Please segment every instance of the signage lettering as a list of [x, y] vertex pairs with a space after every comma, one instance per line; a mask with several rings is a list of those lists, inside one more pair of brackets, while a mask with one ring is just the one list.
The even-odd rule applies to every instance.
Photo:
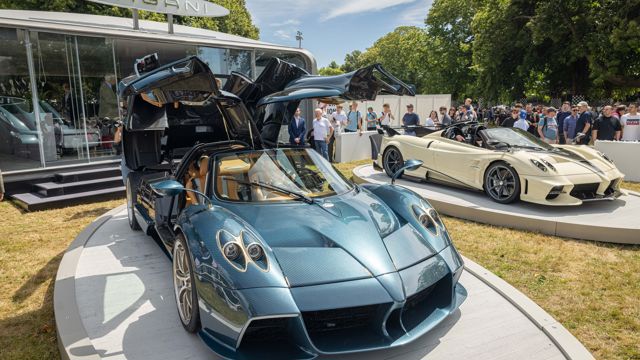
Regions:
[[218, 17], [228, 15], [229, 11], [223, 7], [205, 0], [88, 0], [88, 1], [107, 5], [147, 11], [184, 16]]
[[193, 11], [199, 12], [200, 10], [200, 5], [197, 1], [195, 4], [190, 0], [185, 0], [185, 3], [187, 8], [191, 7]]

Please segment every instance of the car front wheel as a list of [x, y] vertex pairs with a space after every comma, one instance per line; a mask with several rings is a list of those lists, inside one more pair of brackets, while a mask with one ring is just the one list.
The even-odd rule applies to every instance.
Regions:
[[128, 221], [130, 226], [132, 230], [137, 231], [141, 229], [141, 228], [135, 216], [134, 210], [134, 206], [136, 199], [136, 190], [132, 182], [132, 177], [130, 173], [126, 180], [126, 193], [127, 209]]
[[[389, 177], [391, 177], [404, 166], [404, 162], [403, 157], [399, 149], [392, 146], [385, 150], [383, 157], [383, 166], [386, 173]], [[402, 177], [401, 174], [398, 178]]]
[[518, 174], [512, 166], [505, 162], [496, 162], [489, 167], [485, 173], [484, 184], [484, 190], [493, 200], [499, 203], [506, 204], [516, 201], [520, 195], [520, 182]]
[[182, 324], [186, 331], [193, 333], [197, 332], [199, 328], [199, 311], [196, 290], [194, 286], [195, 282], [191, 259], [188, 250], [185, 237], [180, 233], [176, 238], [173, 250], [173, 269], [174, 291], [179, 316]]

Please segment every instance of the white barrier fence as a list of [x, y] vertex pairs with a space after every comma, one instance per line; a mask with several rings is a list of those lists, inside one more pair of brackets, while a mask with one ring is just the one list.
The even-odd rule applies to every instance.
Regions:
[[605, 141], [595, 141], [595, 148], [605, 154], [614, 161], [616, 166], [625, 176], [625, 180], [637, 182], [640, 182], [640, 164], [635, 154], [640, 154], [640, 142]]
[[[414, 105], [414, 112], [418, 114], [421, 124], [425, 124], [425, 120], [429, 117], [430, 112], [434, 110], [438, 112], [440, 107], [443, 106], [449, 109], [451, 105], [451, 94], [442, 94], [438, 95], [416, 95], [415, 97], [407, 96], [378, 96], [375, 101], [366, 101], [360, 102], [358, 109], [364, 113], [366, 113], [368, 107], [372, 107], [379, 117], [383, 108], [383, 104], [388, 103], [395, 118], [391, 125], [396, 126], [401, 125], [402, 118], [406, 112], [406, 107], [409, 103]], [[348, 107], [345, 105], [345, 111], [348, 111]], [[442, 117], [438, 114], [439, 119]]]
[[[380, 117], [384, 104], [389, 104], [392, 113], [395, 119], [391, 123], [392, 126], [400, 126], [402, 118], [406, 112], [406, 107], [409, 103], [414, 105], [414, 111], [419, 117], [422, 125], [429, 116], [432, 109], [438, 112], [441, 105], [449, 109], [451, 105], [451, 94], [432, 94], [430, 95], [417, 95], [413, 97], [409, 96], [378, 96], [375, 101], [357, 101], [358, 105], [358, 109], [365, 117], [368, 107], [372, 107], [374, 111]], [[327, 111], [329, 114], [335, 111], [335, 105], [329, 105]], [[348, 113], [350, 103], [344, 103], [344, 111]], [[439, 119], [442, 117], [438, 114]]]

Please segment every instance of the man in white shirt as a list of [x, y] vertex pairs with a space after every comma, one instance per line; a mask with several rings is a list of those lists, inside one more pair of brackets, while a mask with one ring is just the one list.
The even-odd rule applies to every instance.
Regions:
[[334, 131], [331, 125], [327, 119], [323, 117], [323, 112], [321, 108], [316, 108], [314, 113], [315, 117], [313, 121], [314, 138], [314, 142], [316, 151], [322, 155], [325, 159], [329, 160], [328, 150], [328, 146], [329, 140], [333, 135]]
[[624, 141], [640, 141], [640, 115], [637, 111], [637, 104], [633, 103], [628, 105], [628, 113], [622, 116], [620, 121], [623, 128], [621, 140]]
[[389, 103], [385, 103], [384, 105], [383, 103], [383, 111], [379, 119], [379, 122], [381, 126], [390, 126], [392, 120], [395, 120], [395, 118], [391, 112]]
[[334, 158], [335, 140], [336, 136], [339, 136], [348, 124], [348, 118], [341, 103], [336, 106], [336, 111], [332, 113], [329, 117], [331, 125], [333, 128], [333, 133], [330, 139], [328, 146], [328, 159], [330, 162], [334, 162]]

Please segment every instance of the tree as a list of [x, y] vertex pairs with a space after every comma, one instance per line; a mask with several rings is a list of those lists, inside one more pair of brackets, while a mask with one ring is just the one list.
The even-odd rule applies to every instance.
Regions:
[[319, 69], [319, 74], [323, 76], [330, 76], [343, 74], [344, 72], [336, 62], [337, 61], [333, 61], [328, 65], [330, 66], [324, 67]]
[[418, 92], [423, 92], [427, 89], [428, 81], [427, 70], [424, 65], [427, 59], [428, 45], [427, 35], [424, 29], [413, 26], [402, 26], [397, 28], [392, 32], [379, 39], [359, 57], [360, 66], [370, 65], [376, 63], [380, 63], [390, 72], [403, 81], [416, 86]]
[[340, 68], [345, 72], [351, 72], [356, 70], [359, 68], [363, 67], [362, 60], [362, 52], [359, 50], [355, 50], [345, 56], [344, 64]]
[[472, 65], [472, 51], [475, 35], [472, 30], [471, 24], [477, 9], [477, 2], [483, 1], [465, 0], [435, 0], [425, 20], [427, 36], [426, 46], [428, 47], [427, 58], [422, 62], [429, 74], [429, 83], [425, 90], [429, 93], [451, 93], [454, 99], [471, 96], [473, 92], [477, 74]]
[[[175, 22], [179, 24], [224, 32], [254, 39], [259, 39], [259, 30], [252, 22], [251, 17], [245, 5], [245, 0], [210, 0], [227, 8], [231, 12], [228, 16], [220, 18], [192, 17], [187, 17], [175, 16]], [[132, 15], [129, 9], [115, 7], [93, 3], [83, 0], [0, 0], [0, 8], [7, 9], [14, 9], [69, 12], [124, 17], [131, 17]], [[163, 14], [140, 11], [140, 18], [149, 20], [160, 21], [166, 21], [166, 16]]]

